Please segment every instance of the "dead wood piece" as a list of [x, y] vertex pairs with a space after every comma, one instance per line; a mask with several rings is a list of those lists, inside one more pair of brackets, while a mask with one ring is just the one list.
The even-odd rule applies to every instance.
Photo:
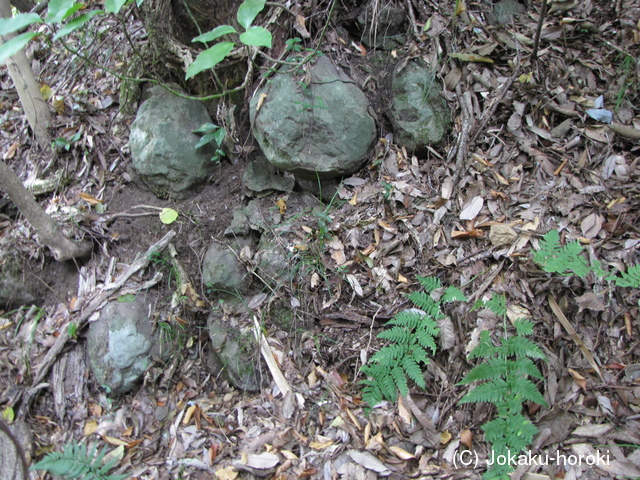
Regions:
[[[132, 275], [147, 267], [153, 255], [163, 250], [176, 235], [176, 231], [169, 231], [161, 240], [151, 246], [143, 256], [138, 258], [112, 283], [105, 284], [96, 292], [94, 297], [80, 315], [77, 320], [78, 325], [77, 330], [81, 330], [86, 325], [88, 320], [93, 313], [101, 308], [115, 291], [121, 288]], [[34, 398], [34, 393], [60, 355], [70, 337], [69, 332], [67, 328], [62, 328], [59, 336], [53, 346], [49, 349], [38, 370], [38, 372], [27, 395], [26, 408], [21, 410], [21, 416], [28, 410], [30, 401]]]
[[278, 388], [284, 397], [292, 391], [290, 386], [279, 367], [272, 352], [270, 347], [263, 334], [257, 319], [254, 315], [253, 319], [254, 323], [254, 334], [260, 346], [261, 353]]

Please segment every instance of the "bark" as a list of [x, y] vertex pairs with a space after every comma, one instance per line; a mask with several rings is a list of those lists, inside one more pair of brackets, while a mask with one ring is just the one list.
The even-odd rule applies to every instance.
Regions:
[[50, 248], [56, 260], [63, 261], [87, 256], [91, 252], [92, 244], [83, 241], [76, 242], [64, 236], [56, 223], [35, 200], [31, 193], [27, 190], [14, 172], [4, 162], [0, 160], [0, 189], [5, 192], [32, 226], [43, 243]]
[[[47, 104], [43, 98], [39, 86], [23, 48], [21, 51], [6, 60], [8, 70], [18, 94], [29, 124], [40, 147], [46, 149], [51, 149], [51, 137], [48, 130], [51, 120], [50, 112]], [[8, 18], [12, 16], [9, 0], [0, 0], [0, 18]], [[0, 45], [14, 37], [14, 34], [0, 36]]]

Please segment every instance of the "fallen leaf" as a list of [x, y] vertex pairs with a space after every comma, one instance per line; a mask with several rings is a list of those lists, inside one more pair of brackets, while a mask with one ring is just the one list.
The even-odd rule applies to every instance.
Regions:
[[493, 64], [495, 62], [490, 58], [485, 56], [473, 54], [458, 53], [454, 53], [449, 55], [454, 58], [456, 58], [462, 61], [467, 62], [478, 62], [489, 63]]
[[501, 224], [491, 226], [489, 236], [492, 245], [497, 246], [505, 246], [510, 245], [514, 242], [518, 235], [509, 225]]
[[258, 112], [262, 106], [267, 97], [267, 95], [266, 93], [262, 93], [259, 97], [256, 107], [256, 112]]
[[417, 458], [412, 454], [398, 446], [391, 446], [387, 448], [390, 450], [388, 451], [390, 451], [399, 458], [403, 460], [409, 460]]
[[178, 217], [178, 212], [172, 209], [168, 208], [163, 208], [159, 216], [162, 223], [168, 225], [174, 222]]
[[479, 214], [482, 209], [484, 205], [484, 200], [482, 196], [475, 196], [474, 198], [467, 202], [459, 216], [460, 220], [473, 220]]
[[440, 434], [440, 443], [443, 445], [445, 445], [449, 443], [452, 437], [451, 433], [447, 430], [446, 430]]
[[468, 429], [464, 429], [460, 434], [460, 442], [467, 447], [467, 448], [471, 450], [472, 449], [473, 437], [473, 433]]
[[294, 27], [303, 38], [310, 38], [310, 34], [306, 28], [305, 22], [305, 18], [303, 15], [297, 14], [296, 13], [295, 18]]
[[247, 459], [246, 463], [243, 462], [246, 466], [260, 470], [264, 470], [272, 468], [281, 462], [277, 454], [269, 452], [264, 452], [260, 454], [251, 454], [247, 455]]
[[21, 144], [17, 142], [14, 142], [8, 149], [3, 156], [3, 159], [6, 160], [10, 159], [14, 157], [17, 150]]
[[276, 205], [278, 206], [280, 215], [281, 214], [284, 214], [286, 210], [287, 206], [286, 207], [286, 202], [284, 198], [280, 198], [276, 201]]
[[352, 460], [365, 468], [376, 472], [382, 476], [387, 476], [391, 474], [391, 471], [377, 458], [371, 453], [367, 451], [363, 452], [355, 450], [351, 450], [348, 452]]

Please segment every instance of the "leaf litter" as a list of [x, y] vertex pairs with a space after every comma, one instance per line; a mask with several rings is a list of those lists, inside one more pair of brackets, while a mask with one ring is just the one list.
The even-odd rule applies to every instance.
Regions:
[[[492, 414], [481, 406], [457, 405], [465, 390], [457, 385], [472, 365], [465, 360], [482, 330], [499, 328], [499, 320], [489, 313], [455, 307], [441, 326], [440, 349], [427, 369], [427, 391], [414, 391], [395, 406], [384, 402], [366, 417], [357, 384], [359, 366], [380, 347], [375, 336], [386, 320], [408, 305], [403, 295], [416, 289], [416, 275], [434, 275], [479, 299], [491, 292], [508, 294], [509, 318], [527, 316], [537, 322], [537, 341], [548, 355], [544, 396], [553, 409], [528, 412], [541, 431], [532, 448], [536, 454], [608, 454], [608, 465], [529, 468], [541, 478], [562, 475], [573, 478], [596, 473], [605, 478], [640, 475], [638, 355], [638, 292], [620, 290], [588, 276], [584, 279], [544, 274], [529, 258], [541, 235], [556, 228], [566, 240], [580, 240], [590, 256], [619, 271], [639, 262], [638, 69], [624, 70], [622, 59], [639, 57], [638, 8], [633, 1], [590, 0], [583, 2], [553, 2], [543, 25], [537, 62], [527, 57], [540, 12], [532, 10], [497, 28], [483, 21], [483, 5], [468, 3], [452, 26], [450, 13], [425, 3], [415, 10], [431, 43], [409, 47], [427, 57], [439, 45], [454, 53], [441, 72], [456, 120], [450, 143], [417, 156], [398, 147], [389, 136], [381, 140], [372, 165], [339, 185], [336, 203], [328, 206], [326, 232], [312, 213], [296, 211], [283, 197], [272, 201], [288, 224], [283, 237], [299, 257], [312, 251], [316, 267], [303, 285], [278, 291], [305, 321], [301, 335], [268, 320], [271, 301], [262, 297], [253, 304], [267, 328], [258, 333], [261, 347], [292, 391], [282, 396], [267, 372], [269, 387], [256, 394], [242, 393], [209, 372], [204, 356], [205, 336], [192, 334], [188, 354], [150, 368], [139, 391], [114, 402], [89, 379], [79, 344], [63, 354], [51, 373], [55, 390], [42, 390], [33, 404], [30, 423], [40, 449], [74, 439], [125, 447], [118, 470], [138, 478], [272, 478], [443, 478], [453, 476], [480, 478], [480, 472], [454, 467], [454, 454], [463, 446], [487, 455], [480, 427]], [[47, 209], [62, 222], [74, 215], [86, 222], [85, 208], [110, 203], [111, 191], [127, 181], [126, 120], [111, 103], [118, 88], [114, 80], [60, 53], [67, 75], [53, 71], [53, 62], [34, 61], [37, 74], [50, 79], [59, 137], [71, 144], [66, 163], [54, 162], [43, 169], [28, 151], [15, 98], [2, 99], [4, 157], [27, 180], [67, 171], [75, 180]], [[112, 243], [118, 235], [98, 212], [90, 211], [87, 229], [104, 238], [105, 257], [85, 269], [75, 296], [42, 307], [5, 314], [0, 323], [0, 407], [19, 406], [34, 374], [44, 365], [44, 356], [97, 290], [111, 282], [144, 247]], [[23, 223], [3, 220], [3, 239], [17, 253], [43, 266], [44, 255]], [[191, 306], [179, 304], [171, 315], [195, 325], [207, 292], [190, 290]], [[128, 287], [135, 293], [149, 280], [149, 274], [136, 274]], [[123, 68], [105, 55], [95, 61]], [[350, 59], [348, 46], [331, 53]], [[11, 88], [9, 77], [2, 73], [3, 92]], [[298, 14], [296, 28], [307, 32]], [[69, 77], [72, 84], [52, 88]], [[132, 29], [141, 41], [141, 26]]]

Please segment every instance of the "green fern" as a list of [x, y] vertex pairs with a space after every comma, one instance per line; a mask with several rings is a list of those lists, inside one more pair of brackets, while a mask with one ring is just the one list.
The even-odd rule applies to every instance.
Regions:
[[[545, 359], [545, 355], [535, 343], [526, 337], [533, 332], [533, 323], [525, 319], [515, 320], [516, 336], [503, 336], [499, 345], [494, 345], [488, 331], [481, 332], [479, 344], [470, 352], [469, 359], [480, 358], [486, 360], [472, 369], [459, 384], [466, 385], [475, 382], [482, 382], [464, 396], [459, 403], [493, 403], [497, 409], [497, 417], [482, 427], [487, 441], [491, 444], [494, 457], [520, 452], [531, 443], [538, 429], [522, 414], [523, 402], [529, 401], [546, 406], [544, 398], [530, 378], [543, 379], [543, 375], [532, 360]], [[502, 295], [480, 304], [506, 319], [506, 298]], [[507, 478], [512, 466], [494, 463], [484, 475], [484, 479]]]
[[581, 245], [576, 241], [570, 242], [563, 246], [560, 245], [560, 240], [558, 230], [552, 230], [544, 235], [540, 243], [540, 250], [536, 251], [534, 255], [534, 261], [542, 266], [543, 270], [550, 273], [557, 273], [563, 275], [568, 275], [575, 274], [582, 278], [586, 277], [591, 270], [585, 258], [581, 255], [582, 249]]
[[84, 444], [68, 443], [63, 446], [63, 452], [53, 452], [49, 453], [40, 461], [31, 467], [32, 470], [45, 470], [54, 475], [60, 476], [67, 479], [88, 480], [122, 480], [129, 475], [109, 475], [108, 471], [114, 467], [118, 460], [116, 457], [103, 465], [101, 464], [106, 454], [106, 449], [103, 449], [99, 454], [95, 445], [89, 452]]
[[438, 320], [445, 318], [440, 307], [442, 303], [467, 299], [460, 290], [454, 287], [448, 287], [438, 301], [434, 299], [435, 291], [442, 287], [440, 280], [434, 277], [417, 277], [424, 290], [411, 293], [407, 297], [417, 308], [404, 310], [395, 315], [386, 325], [390, 328], [380, 333], [377, 337], [390, 342], [371, 357], [360, 371], [369, 378], [359, 382], [365, 386], [362, 394], [363, 400], [372, 407], [385, 399], [394, 402], [399, 391], [402, 396], [408, 395], [410, 380], [422, 389], [426, 388], [422, 365], [429, 364], [429, 355], [436, 352], [436, 338], [439, 332]]
[[620, 274], [610, 274], [599, 261], [593, 261], [591, 267], [581, 254], [583, 249], [577, 241], [567, 243], [563, 248], [560, 244], [559, 233], [555, 229], [544, 235], [540, 243], [540, 249], [534, 253], [533, 259], [547, 272], [568, 275], [574, 274], [584, 279], [590, 272], [611, 282], [620, 287], [640, 288], [640, 265], [635, 265], [628, 268], [626, 272], [620, 272]]

